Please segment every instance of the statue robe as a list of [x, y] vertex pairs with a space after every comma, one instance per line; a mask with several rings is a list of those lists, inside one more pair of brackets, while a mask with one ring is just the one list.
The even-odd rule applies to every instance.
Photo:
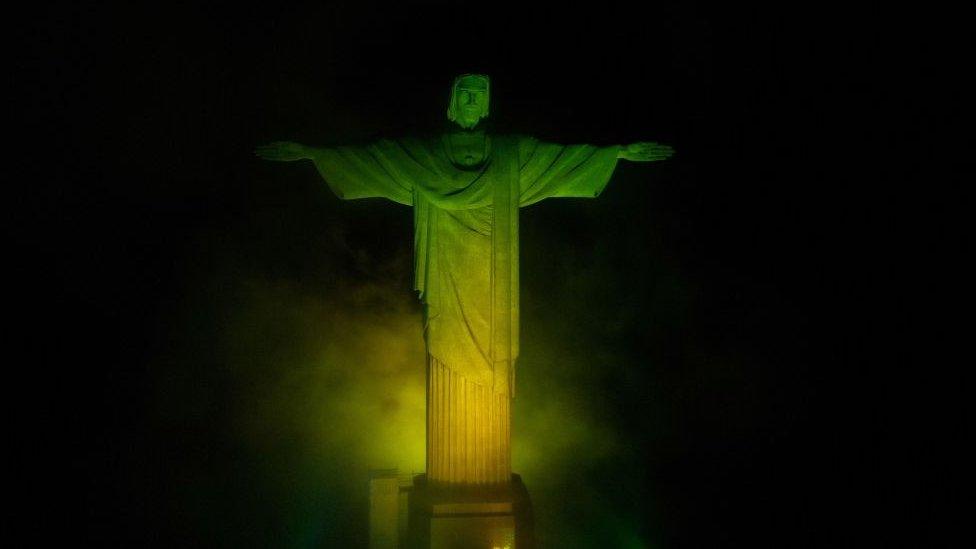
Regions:
[[526, 136], [489, 136], [489, 158], [476, 168], [464, 169], [451, 162], [444, 138], [381, 140], [364, 147], [321, 148], [314, 159], [316, 167], [335, 194], [342, 199], [382, 197], [414, 208], [415, 287], [426, 308], [424, 334], [428, 355], [428, 475], [431, 480], [464, 483], [506, 482], [510, 477], [509, 452], [509, 402], [514, 386], [514, 367], [519, 348], [518, 209], [550, 197], [598, 197], [616, 166], [618, 148], [545, 143]]

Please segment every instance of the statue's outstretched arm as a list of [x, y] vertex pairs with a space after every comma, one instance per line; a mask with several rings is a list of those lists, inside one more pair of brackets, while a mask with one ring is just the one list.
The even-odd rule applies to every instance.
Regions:
[[[279, 141], [256, 147], [254, 151], [255, 155], [265, 160], [286, 162], [310, 159], [319, 173], [338, 198], [345, 199], [372, 198], [385, 198], [401, 204], [412, 205], [414, 181], [397, 169], [390, 170], [390, 162], [410, 163], [409, 157], [403, 154], [397, 157], [399, 144], [388, 140], [381, 140], [368, 146], [345, 146], [317, 148], [293, 142]], [[389, 159], [396, 156], [395, 162]]]
[[673, 148], [668, 145], [654, 142], [637, 142], [627, 145], [621, 145], [617, 158], [630, 161], [639, 162], [648, 162], [665, 160], [674, 154]]
[[255, 155], [265, 160], [276, 161], [295, 161], [308, 159], [312, 159], [316, 150], [312, 147], [298, 143], [286, 141], [276, 141], [268, 144], [258, 146], [254, 150]]

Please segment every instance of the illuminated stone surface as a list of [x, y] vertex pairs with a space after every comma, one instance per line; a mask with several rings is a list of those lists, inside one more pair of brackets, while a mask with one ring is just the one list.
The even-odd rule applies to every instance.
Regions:
[[515, 547], [515, 522], [511, 514], [495, 515], [488, 513], [482, 515], [476, 514], [469, 515], [436, 515], [431, 521], [431, 539], [430, 546], [438, 548], [468, 548], [475, 547], [511, 549]]
[[533, 547], [533, 520], [530, 500], [527, 492], [518, 475], [513, 475], [510, 483], [491, 487], [464, 487], [439, 484], [428, 485], [424, 476], [415, 478], [410, 504], [410, 519], [411, 523], [405, 545], [409, 548], [451, 549], [458, 548], [516, 548], [526, 549]]

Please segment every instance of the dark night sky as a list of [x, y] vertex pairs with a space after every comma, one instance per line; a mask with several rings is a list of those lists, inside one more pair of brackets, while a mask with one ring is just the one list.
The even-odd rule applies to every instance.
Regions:
[[[620, 166], [605, 194], [595, 201], [548, 201], [523, 213], [523, 306], [533, 323], [522, 337], [556, 342], [567, 354], [610, 356], [597, 375], [584, 367], [562, 384], [587, 383], [589, 410], [631, 443], [625, 458], [573, 464], [574, 483], [559, 488], [568, 508], [551, 511], [555, 519], [585, 530], [593, 506], [620, 510], [637, 537], [653, 547], [814, 547], [842, 545], [849, 527], [870, 521], [858, 508], [896, 491], [878, 480], [878, 446], [890, 436], [883, 386], [874, 376], [881, 317], [902, 316], [914, 296], [887, 293], [898, 250], [921, 248], [919, 236], [900, 227], [894, 207], [907, 199], [892, 183], [916, 168], [888, 160], [895, 149], [928, 155], [937, 144], [917, 139], [934, 121], [897, 98], [897, 91], [936, 73], [925, 60], [939, 45], [916, 46], [908, 32], [843, 22], [827, 7], [789, 12], [739, 6], [716, 12], [681, 2], [630, 15], [605, 3], [555, 12], [526, 6], [483, 14], [444, 3], [392, 9], [360, 1], [338, 6], [96, 11], [76, 6], [51, 9], [24, 21], [15, 91], [26, 93], [16, 112], [29, 122], [26, 151], [14, 162], [27, 184], [14, 190], [15, 285], [14, 302], [22, 320], [15, 334], [27, 350], [24, 379], [32, 391], [11, 401], [25, 437], [20, 457], [32, 465], [28, 527], [106, 546], [357, 546], [365, 512], [341, 490], [324, 488], [325, 509], [304, 527], [314, 532], [299, 545], [281, 505], [300, 507], [304, 492], [284, 488], [265, 498], [252, 481], [288, 486], [289, 471], [262, 463], [263, 456], [287, 464], [293, 450], [275, 438], [264, 455], [226, 433], [243, 388], [227, 370], [228, 354], [210, 345], [240, 305], [235, 280], [256, 277], [328, 296], [337, 284], [376, 286], [410, 299], [410, 211], [378, 202], [340, 203], [307, 165], [265, 165], [251, 156], [253, 145], [281, 138], [328, 145], [441, 127], [449, 78], [471, 70], [493, 75], [493, 126], [562, 142], [612, 143], [648, 139], [671, 143], [679, 154], [666, 164]], [[275, 355], [295, 342], [283, 328], [276, 334], [259, 330], [257, 352]], [[566, 546], [617, 547], [594, 522], [591, 538], [577, 531]], [[181, 485], [210, 474], [207, 497]], [[258, 387], [274, 374], [247, 371], [248, 383]]]

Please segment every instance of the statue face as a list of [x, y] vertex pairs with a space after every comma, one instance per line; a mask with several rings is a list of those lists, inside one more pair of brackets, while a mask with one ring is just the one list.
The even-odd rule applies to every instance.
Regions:
[[452, 95], [452, 101], [448, 113], [449, 118], [464, 128], [473, 128], [480, 120], [488, 115], [489, 94], [487, 77], [479, 75], [466, 75], [456, 79]]
[[486, 114], [488, 98], [486, 90], [460, 88], [455, 91], [456, 103], [457, 121], [462, 127], [469, 128], [474, 127], [482, 117]]

